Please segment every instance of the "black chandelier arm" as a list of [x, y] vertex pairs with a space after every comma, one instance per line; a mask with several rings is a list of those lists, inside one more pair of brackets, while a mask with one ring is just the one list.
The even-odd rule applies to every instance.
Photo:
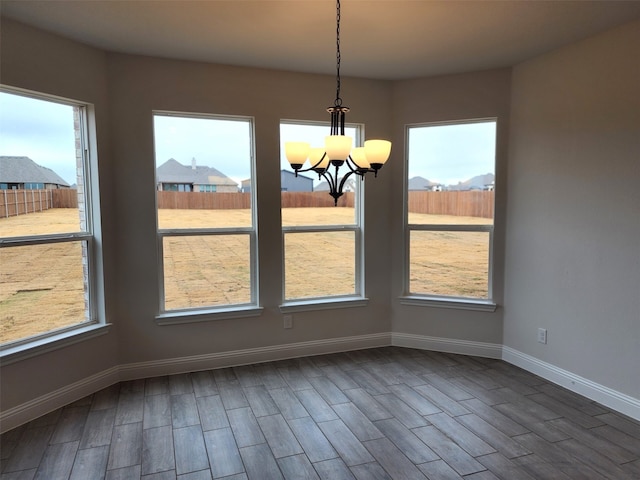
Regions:
[[345, 161], [345, 162], [351, 171], [350, 173], [354, 173], [364, 178], [365, 174], [371, 172], [375, 171], [369, 168], [360, 167], [353, 159], [350, 154]]
[[343, 193], [343, 189], [346, 181], [351, 175], [355, 173], [357, 174], [358, 172], [352, 170], [344, 175], [340, 181], [339, 190], [341, 196]]
[[[314, 172], [319, 173], [317, 168], [318, 166], [326, 156], [326, 151], [316, 164], [309, 167], [305, 169], [300, 168], [296, 169], [294, 167], [294, 172], [296, 177], [299, 172], [301, 173], [308, 172], [313, 170]], [[292, 167], [293, 169], [293, 164]]]

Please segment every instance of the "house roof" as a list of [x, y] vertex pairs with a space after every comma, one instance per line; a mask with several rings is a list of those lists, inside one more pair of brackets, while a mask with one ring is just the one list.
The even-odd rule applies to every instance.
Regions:
[[0, 156], [0, 182], [7, 183], [36, 183], [53, 184], [61, 186], [69, 187], [69, 184], [56, 173], [49, 168], [39, 165], [27, 156]]
[[408, 190], [424, 190], [429, 189], [433, 186], [438, 184], [420, 176], [416, 176], [409, 179], [408, 186]]
[[215, 168], [206, 166], [186, 166], [171, 158], [161, 165], [156, 170], [158, 183], [174, 183], [204, 185], [228, 185], [239, 186], [236, 182]]

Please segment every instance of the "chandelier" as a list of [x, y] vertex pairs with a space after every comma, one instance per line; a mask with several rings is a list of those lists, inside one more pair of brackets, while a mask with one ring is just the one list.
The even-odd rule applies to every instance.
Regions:
[[[353, 138], [345, 135], [345, 116], [350, 109], [342, 104], [340, 93], [341, 84], [340, 75], [340, 63], [341, 59], [340, 46], [340, 0], [336, 2], [336, 97], [333, 106], [326, 108], [331, 117], [330, 135], [325, 137], [325, 147], [311, 147], [309, 143], [303, 142], [285, 142], [285, 155], [296, 175], [300, 172], [313, 171], [318, 174], [319, 179], [324, 178], [329, 186], [329, 193], [334, 199], [335, 206], [342, 195], [346, 180], [355, 173], [363, 180], [367, 173], [373, 173], [376, 178], [379, 169], [387, 162], [391, 148], [391, 142], [377, 139], [365, 141], [363, 147], [352, 148]], [[340, 168], [345, 166], [349, 169], [341, 176]], [[302, 169], [308, 160], [310, 167]]]

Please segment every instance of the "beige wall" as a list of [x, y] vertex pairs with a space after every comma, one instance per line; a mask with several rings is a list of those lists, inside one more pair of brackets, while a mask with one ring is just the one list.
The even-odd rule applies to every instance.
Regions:
[[[555, 51], [514, 68], [512, 91], [512, 122], [510, 144], [505, 294], [505, 345], [640, 400], [640, 22], [636, 22]], [[548, 329], [548, 345], [537, 344], [536, 337], [538, 327]]]

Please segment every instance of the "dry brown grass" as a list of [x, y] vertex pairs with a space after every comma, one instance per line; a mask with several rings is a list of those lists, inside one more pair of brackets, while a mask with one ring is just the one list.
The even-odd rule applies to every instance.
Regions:
[[[35, 247], [0, 248], [0, 343], [7, 342], [85, 321], [83, 276], [80, 245], [74, 242], [43, 245]], [[248, 238], [245, 234], [207, 237], [173, 237], [165, 240], [165, 296], [167, 309], [185, 308], [250, 302], [249, 278], [250, 270]], [[411, 239], [412, 266], [410, 282], [412, 292], [431, 292], [436, 294], [481, 297], [487, 297], [487, 234], [471, 232], [414, 232]], [[286, 261], [286, 298], [299, 298], [354, 293], [354, 267], [353, 234], [349, 232], [305, 233], [288, 234], [285, 241]], [[53, 209], [47, 211], [0, 220], [0, 237], [57, 233], [77, 230], [78, 209]], [[159, 222], [161, 228], [218, 227], [245, 226], [251, 224], [248, 210], [174, 210], [162, 209]], [[354, 211], [350, 208], [301, 208], [283, 210], [283, 224], [293, 225], [354, 223]], [[411, 214], [411, 223], [464, 223], [483, 224], [489, 220], [482, 218]]]

